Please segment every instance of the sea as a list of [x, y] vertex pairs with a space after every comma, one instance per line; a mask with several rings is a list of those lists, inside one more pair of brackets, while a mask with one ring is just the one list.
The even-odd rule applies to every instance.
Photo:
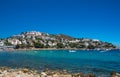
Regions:
[[26, 50], [22, 51], [0, 51], [0, 66], [5, 66], [13, 68], [24, 68], [22, 67], [33, 69], [40, 71], [41, 71], [47, 68], [47, 69], [54, 70], [66, 70], [72, 73], [80, 73], [87, 74], [91, 73], [96, 75], [97, 76], [105, 77], [109, 77], [111, 72], [116, 72], [120, 73], [120, 50], [101, 51], [95, 50], [72, 50], [74, 51], [68, 50], [35, 50], [30, 50], [25, 51]]

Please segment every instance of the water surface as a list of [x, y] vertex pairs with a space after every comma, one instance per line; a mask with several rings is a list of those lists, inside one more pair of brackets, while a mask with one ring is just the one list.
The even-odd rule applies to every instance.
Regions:
[[68, 70], [74, 73], [78, 72], [87, 73], [92, 73], [96, 75], [104, 75], [108, 76], [112, 70], [113, 71], [120, 72], [120, 51], [118, 50], [112, 50], [107, 52], [101, 51], [97, 51], [93, 50], [87, 51], [78, 50], [75, 52], [70, 52], [67, 50], [41, 50], [37, 51], [21, 51], [5, 52], [6, 51], [0, 52], [0, 66], [16, 67], [25, 67], [33, 69], [37, 69], [39, 71], [44, 70], [42, 69], [48, 68], [54, 70]]

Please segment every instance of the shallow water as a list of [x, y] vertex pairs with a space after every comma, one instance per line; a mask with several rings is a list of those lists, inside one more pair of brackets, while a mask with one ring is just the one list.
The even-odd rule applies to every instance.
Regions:
[[92, 73], [96, 75], [103, 75], [103, 76], [104, 77], [104, 75], [108, 76], [109, 76], [110, 72], [115, 71], [120, 73], [120, 51], [118, 50], [112, 50], [107, 52], [99, 51], [92, 50], [88, 51], [77, 50], [76, 52], [70, 52], [67, 50], [41, 50], [37, 51], [23, 51], [5, 52], [6, 51], [0, 52], [0, 66], [5, 66], [17, 68], [15, 67], [25, 67], [33, 69], [42, 70], [46, 68], [48, 68], [54, 70], [58, 70], [56, 69], [63, 70], [68, 70], [74, 73], [78, 72], [87, 73]]

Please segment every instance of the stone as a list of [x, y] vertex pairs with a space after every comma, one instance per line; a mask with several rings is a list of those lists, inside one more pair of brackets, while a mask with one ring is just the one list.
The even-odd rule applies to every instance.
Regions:
[[2, 74], [2, 70], [0, 70], [0, 74]]
[[46, 76], [49, 77], [54, 77], [52, 76]]
[[15, 76], [18, 77], [22, 77], [19, 75]]
[[115, 72], [111, 72], [110, 76], [111, 75], [110, 77], [120, 77], [120, 74]]
[[116, 72], [112, 71], [114, 72], [111, 72], [111, 75], [116, 75]]
[[53, 77], [58, 77], [58, 75], [56, 74], [54, 74]]
[[68, 74], [66, 75], [60, 75], [57, 77], [72, 77], [72, 75]]
[[44, 72], [41, 72], [41, 75], [46, 75], [44, 76], [48, 75]]
[[84, 77], [95, 77], [95, 75], [93, 74], [88, 74]]
[[3, 74], [7, 73], [7, 70], [5, 70], [2, 72]]
[[76, 74], [72, 74], [72, 77], [84, 77], [84, 74], [80, 73]]
[[81, 73], [76, 76], [78, 77], [84, 77], [84, 74]]
[[46, 77], [48, 76], [42, 75], [39, 77]]
[[116, 71], [115, 73], [114, 71], [110, 73], [110, 77], [115, 77], [116, 75]]
[[120, 74], [118, 73], [115, 74], [118, 76], [120, 76]]
[[45, 72], [41, 72], [41, 77], [47, 77], [47, 74]]
[[22, 69], [23, 74], [24, 73], [27, 73], [29, 70], [25, 68], [26, 69]]

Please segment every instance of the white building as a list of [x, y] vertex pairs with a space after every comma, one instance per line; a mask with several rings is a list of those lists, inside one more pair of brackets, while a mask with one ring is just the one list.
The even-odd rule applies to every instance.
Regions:
[[26, 37], [22, 34], [23, 35], [13, 35], [13, 37], [18, 38], [24, 38]]
[[83, 44], [87, 47], [90, 45], [88, 44], [90, 43], [86, 42]]
[[76, 43], [80, 42], [80, 40], [76, 40], [78, 39], [70, 41], [68, 42], [72, 43]]
[[85, 38], [81, 41], [90, 41], [90, 39]]
[[26, 40], [22, 40], [23, 45], [24, 44], [27, 44]]
[[57, 42], [52, 43], [52, 42], [49, 41], [48, 44], [50, 46], [56, 46], [57, 44]]
[[27, 32], [26, 35], [30, 35], [39, 36], [40, 35], [41, 37], [42, 33], [41, 32], [31, 31], [29, 32]]
[[10, 39], [7, 41], [13, 45], [22, 44], [22, 42], [17, 39]]
[[4, 42], [2, 41], [0, 41], [0, 46], [4, 46]]

